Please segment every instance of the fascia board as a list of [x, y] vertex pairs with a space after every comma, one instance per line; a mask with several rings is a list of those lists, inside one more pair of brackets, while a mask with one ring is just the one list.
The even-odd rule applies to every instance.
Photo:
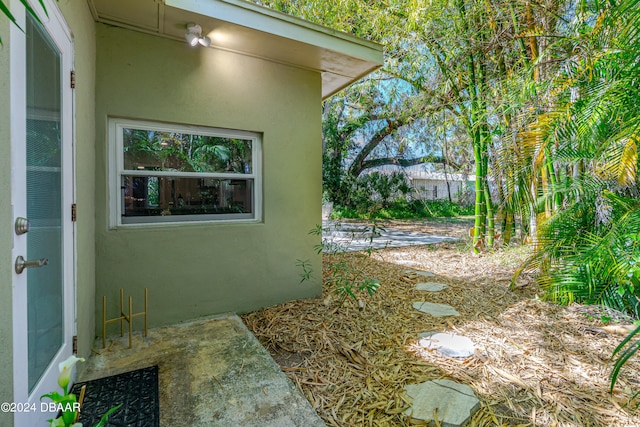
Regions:
[[165, 5], [218, 19], [260, 31], [333, 51], [338, 53], [374, 63], [380, 66], [383, 62], [382, 46], [378, 44], [338, 31], [254, 4], [245, 1], [235, 0], [164, 0]]

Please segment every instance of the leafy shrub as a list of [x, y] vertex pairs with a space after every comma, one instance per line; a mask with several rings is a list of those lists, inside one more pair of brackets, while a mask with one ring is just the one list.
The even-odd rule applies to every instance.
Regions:
[[[333, 287], [341, 302], [347, 297], [351, 297], [355, 301], [361, 302], [359, 294], [366, 293], [370, 298], [376, 292], [380, 285], [379, 280], [366, 276], [362, 268], [359, 268], [352, 257], [344, 256], [349, 243], [337, 243], [323, 237], [323, 232], [328, 230], [318, 225], [308, 233], [322, 237], [321, 243], [315, 247], [318, 253], [323, 252], [329, 261], [324, 265], [324, 283]], [[351, 233], [351, 240], [364, 236], [369, 238], [369, 245], [362, 256], [370, 257], [374, 250], [372, 245], [373, 237], [385, 229], [375, 225], [367, 227], [360, 231]], [[300, 273], [301, 283], [313, 277], [313, 271], [308, 260], [297, 259], [295, 264], [303, 271]]]
[[404, 198], [399, 198], [389, 203], [386, 207], [379, 204], [370, 203], [366, 206], [362, 206], [358, 208], [338, 206], [334, 207], [333, 216], [334, 219], [346, 218], [357, 219], [404, 219], [466, 216], [473, 214], [473, 206], [464, 206], [457, 203], [446, 200], [434, 200], [428, 201], [413, 199], [415, 200], [407, 200]]

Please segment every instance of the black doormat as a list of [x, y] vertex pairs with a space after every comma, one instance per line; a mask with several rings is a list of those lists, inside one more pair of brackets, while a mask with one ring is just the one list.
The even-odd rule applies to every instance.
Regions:
[[103, 415], [111, 408], [123, 404], [120, 408], [109, 416], [107, 427], [159, 427], [158, 366], [153, 366], [126, 373], [75, 384], [71, 390], [79, 399], [81, 387], [86, 384], [86, 390], [79, 420], [85, 426], [92, 427], [98, 423]]

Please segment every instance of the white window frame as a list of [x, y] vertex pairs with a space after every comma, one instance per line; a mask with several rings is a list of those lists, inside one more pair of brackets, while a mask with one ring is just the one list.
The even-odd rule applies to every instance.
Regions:
[[[109, 200], [110, 228], [129, 227], [155, 227], [169, 225], [176, 225], [228, 223], [256, 223], [262, 221], [262, 138], [259, 133], [246, 131], [151, 121], [120, 118], [109, 118], [108, 122], [109, 160]], [[191, 215], [145, 216], [136, 221], [122, 223], [123, 204], [121, 188], [123, 175], [189, 178], [242, 179], [253, 179], [253, 216], [249, 218], [238, 218], [239, 214], [197, 214]], [[124, 170], [123, 141], [123, 132], [124, 128], [170, 132], [176, 132], [215, 137], [246, 139], [252, 141], [252, 173], [212, 173], [168, 171]]]

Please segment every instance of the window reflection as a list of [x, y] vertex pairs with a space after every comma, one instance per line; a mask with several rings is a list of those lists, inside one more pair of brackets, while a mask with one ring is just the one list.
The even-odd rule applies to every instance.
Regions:
[[252, 173], [252, 140], [246, 139], [222, 137], [173, 132], [124, 128], [123, 134], [124, 170], [170, 171], [216, 173], [236, 173], [247, 174]]
[[253, 214], [253, 179], [190, 178], [161, 176], [157, 177], [122, 175], [123, 203], [124, 210], [123, 220], [126, 224], [126, 217], [154, 216], [219, 214]]

